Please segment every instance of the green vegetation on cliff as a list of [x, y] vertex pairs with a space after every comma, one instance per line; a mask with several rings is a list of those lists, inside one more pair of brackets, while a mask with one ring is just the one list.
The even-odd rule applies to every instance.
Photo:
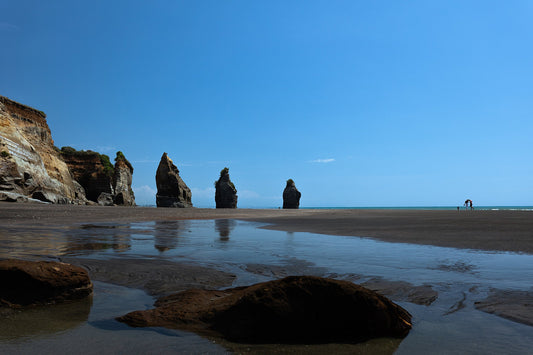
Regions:
[[126, 159], [125, 155], [120, 151], [119, 150], [116, 154], [115, 161], [116, 164], [119, 160], [122, 160], [130, 169], [133, 174], [133, 167], [130, 162]]
[[111, 163], [109, 156], [96, 152], [89, 150], [86, 151], [82, 150], [77, 150], [68, 146], [64, 146], [66, 147], [62, 147], [60, 153], [64, 156], [76, 157], [81, 158], [91, 157], [95, 158], [99, 158], [100, 161], [104, 168], [104, 171], [106, 175], [111, 177], [114, 173], [114, 167]]

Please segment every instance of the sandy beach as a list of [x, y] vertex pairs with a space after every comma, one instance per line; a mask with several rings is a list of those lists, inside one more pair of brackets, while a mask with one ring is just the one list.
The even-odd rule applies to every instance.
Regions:
[[57, 225], [98, 222], [128, 222], [194, 219], [235, 219], [253, 221], [270, 224], [264, 228], [287, 231], [365, 237], [391, 242], [408, 243], [496, 251], [506, 251], [533, 254], [533, 212], [527, 211], [501, 210], [497, 211], [409, 210], [358, 210], [314, 210], [310, 209], [288, 210], [264, 209], [167, 209], [143, 207], [112, 207], [0, 203], [0, 223], [4, 226], [34, 226]]

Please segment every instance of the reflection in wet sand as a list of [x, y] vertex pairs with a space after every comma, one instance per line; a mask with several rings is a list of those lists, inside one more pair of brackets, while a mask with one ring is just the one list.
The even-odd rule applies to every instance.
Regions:
[[219, 233], [220, 239], [221, 241], [225, 241], [229, 240], [229, 236], [232, 230], [235, 228], [236, 224], [237, 224], [235, 220], [231, 219], [218, 219], [216, 220], [215, 221], [215, 230]]
[[77, 251], [91, 252], [92, 251], [100, 251], [112, 249], [116, 252], [124, 252], [130, 249], [131, 245], [131, 233], [129, 224], [121, 225], [117, 225], [101, 224], [97, 225], [93, 224], [85, 224], [78, 228], [71, 228], [66, 231], [65, 234], [67, 242], [66, 254], [70, 254]]
[[189, 222], [185, 220], [177, 220], [173, 221], [156, 221], [154, 228], [154, 246], [159, 252], [163, 252], [174, 249], [178, 246], [179, 236], [189, 229]]
[[12, 341], [21, 338], [46, 336], [71, 329], [79, 326], [85, 323], [88, 319], [92, 303], [92, 295], [82, 300], [62, 304], [43, 306], [10, 312], [7, 316], [3, 317], [0, 323], [0, 341]]

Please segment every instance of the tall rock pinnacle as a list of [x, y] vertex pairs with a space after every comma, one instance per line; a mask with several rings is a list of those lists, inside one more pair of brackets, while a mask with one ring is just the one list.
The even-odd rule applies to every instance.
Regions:
[[191, 197], [192, 197], [191, 191], [183, 181], [179, 175], [179, 171], [165, 151], [162, 157], [156, 173], [156, 180], [157, 190], [156, 201], [157, 207], [172, 207], [179, 208], [192, 207]]
[[301, 194], [297, 189], [293, 180], [289, 179], [288, 181], [287, 179], [287, 184], [283, 192], [283, 209], [298, 209], [299, 207], [299, 203], [301, 195]]
[[226, 166], [220, 173], [220, 177], [215, 183], [215, 190], [216, 188], [215, 196], [216, 208], [237, 208], [237, 191], [233, 183], [231, 182], [229, 174], [229, 170]]

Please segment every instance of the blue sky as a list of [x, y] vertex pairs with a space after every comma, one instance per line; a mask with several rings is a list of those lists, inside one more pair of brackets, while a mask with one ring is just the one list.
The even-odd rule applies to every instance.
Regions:
[[238, 190], [239, 207], [279, 207], [286, 179], [293, 178], [302, 194], [301, 206], [387, 206], [458, 205], [468, 197], [478, 205], [533, 205], [533, 21], [533, 1], [214, 1], [0, 1], [0, 35], [2, 39], [0, 94], [46, 112], [56, 145], [95, 150], [113, 156], [120, 149], [134, 165], [133, 187], [139, 204], [155, 203], [155, 172], [163, 151], [168, 153], [178, 167], [182, 177], [193, 192], [193, 205], [200, 207], [214, 207], [213, 183], [226, 165]]

